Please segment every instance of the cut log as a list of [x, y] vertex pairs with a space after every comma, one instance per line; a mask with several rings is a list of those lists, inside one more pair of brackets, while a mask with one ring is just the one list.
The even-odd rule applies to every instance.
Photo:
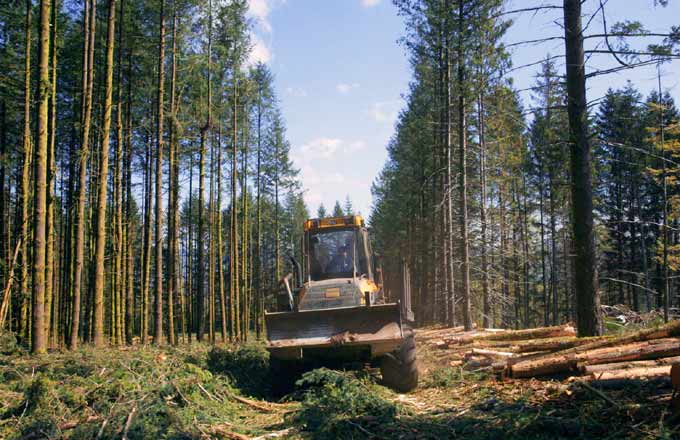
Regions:
[[608, 347], [585, 352], [578, 355], [578, 361], [592, 365], [603, 364], [607, 363], [655, 359], [680, 355], [680, 339], [674, 338], [653, 340], [613, 347]]
[[612, 380], [626, 380], [661, 377], [669, 377], [672, 365], [663, 365], [665, 366], [635, 368], [629, 369], [606, 371], [585, 376], [584, 379], [589, 380], [605, 381]]
[[509, 370], [510, 375], [515, 378], [539, 376], [576, 371], [579, 363], [592, 365], [619, 362], [661, 358], [680, 355], [680, 339], [672, 338], [646, 341], [614, 347], [607, 347], [581, 352], [574, 352], [567, 350], [544, 356], [540, 356], [510, 365]]
[[544, 351], [549, 352], [556, 352], [588, 344], [594, 341], [603, 339], [600, 337], [588, 338], [566, 337], [560, 338], [543, 339], [523, 341], [509, 347], [507, 351], [511, 351], [515, 353], [524, 353]]
[[494, 360], [488, 357], [484, 356], [472, 356], [465, 361], [464, 367], [467, 369], [474, 369], [484, 367], [489, 367], [494, 364]]
[[569, 325], [537, 328], [530, 329], [487, 333], [483, 332], [472, 332], [472, 334], [464, 335], [446, 340], [448, 346], [467, 344], [479, 341], [505, 341], [533, 339], [549, 338], [571, 336], [575, 336], [575, 329]]
[[485, 356], [493, 358], [509, 358], [515, 354], [510, 352], [497, 351], [479, 348], [474, 348], [470, 351], [472, 355], [478, 355]]
[[[643, 330], [636, 332], [614, 337], [606, 337], [595, 340], [587, 344], [578, 346], [555, 353], [567, 357], [571, 355], [595, 349], [615, 346], [664, 338], [667, 338], [680, 336], [680, 320], [676, 320], [657, 328]], [[544, 357], [549, 358], [553, 356], [552, 354], [546, 354]]]
[[674, 356], [676, 357], [661, 358], [653, 360], [649, 360], [615, 363], [610, 363], [595, 365], [590, 365], [582, 363], [578, 364], [578, 369], [582, 374], [587, 375], [599, 373], [607, 371], [640, 368], [648, 368], [667, 365], [672, 365], [676, 363], [680, 363], [680, 356]]

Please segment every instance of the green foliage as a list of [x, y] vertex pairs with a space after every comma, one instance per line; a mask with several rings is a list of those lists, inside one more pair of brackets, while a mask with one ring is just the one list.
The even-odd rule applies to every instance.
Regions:
[[269, 395], [270, 386], [268, 352], [260, 345], [247, 345], [237, 348], [220, 348], [216, 347], [208, 352], [207, 361], [207, 365], [209, 370], [226, 376], [239, 388], [246, 394], [259, 397], [263, 397]]
[[15, 354], [20, 351], [15, 334], [12, 332], [6, 332], [0, 331], [0, 354], [5, 355]]
[[481, 381], [489, 378], [488, 372], [471, 372], [463, 370], [462, 368], [447, 367], [445, 368], [437, 369], [433, 371], [426, 377], [421, 386], [425, 388], [449, 388], [459, 386], [466, 381]]
[[[177, 439], [200, 438], [209, 427], [228, 424], [230, 431], [253, 435], [261, 433], [263, 429], [251, 426], [257, 420], [276, 417], [268, 414], [264, 416], [252, 408], [243, 405], [233, 398], [241, 392], [232, 385], [237, 373], [245, 376], [248, 369], [266, 371], [267, 359], [263, 349], [252, 347], [231, 350], [232, 355], [219, 356], [219, 353], [229, 353], [227, 349], [215, 350], [211, 355], [212, 361], [207, 362], [208, 346], [196, 345], [178, 349], [159, 349], [144, 347], [128, 350], [93, 350], [88, 348], [72, 353], [51, 353], [49, 362], [26, 356], [6, 357], [0, 367], [0, 408], [9, 408], [0, 412], [0, 439], [26, 438], [40, 434], [42, 438], [94, 439], [101, 430], [101, 439], [119, 439], [133, 408], [135, 412], [130, 421], [128, 439]], [[200, 366], [225, 358], [220, 365], [231, 370], [226, 374], [214, 374]], [[248, 425], [241, 424], [244, 417], [250, 421]]]
[[339, 202], [339, 201], [336, 200], [333, 210], [332, 215], [334, 217], [341, 217], [345, 215], [345, 213]]
[[297, 386], [303, 389], [302, 408], [300, 412], [293, 417], [295, 421], [304, 425], [306, 429], [313, 432], [315, 438], [342, 438], [362, 437], [367, 434], [360, 426], [364, 420], [370, 419], [372, 423], [390, 423], [397, 416], [398, 408], [394, 402], [386, 399], [384, 389], [372, 383], [367, 379], [360, 379], [350, 373], [334, 371], [324, 368], [320, 368], [304, 374], [302, 378], [296, 382]]

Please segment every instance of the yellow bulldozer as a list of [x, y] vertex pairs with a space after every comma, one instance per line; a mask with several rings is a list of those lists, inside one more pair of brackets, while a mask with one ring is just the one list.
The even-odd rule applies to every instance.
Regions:
[[290, 257], [294, 269], [281, 282], [273, 311], [265, 313], [267, 348], [270, 353], [270, 368], [276, 384], [286, 386], [292, 383], [295, 376], [310, 366], [333, 365], [349, 363], [379, 366], [384, 384], [400, 392], [407, 392], [417, 386], [418, 374], [414, 333], [410, 325], [412, 314], [405, 306], [411, 301], [386, 302], [382, 286], [382, 272], [378, 260], [372, 251], [368, 230], [361, 215], [312, 219], [304, 222], [302, 262]]

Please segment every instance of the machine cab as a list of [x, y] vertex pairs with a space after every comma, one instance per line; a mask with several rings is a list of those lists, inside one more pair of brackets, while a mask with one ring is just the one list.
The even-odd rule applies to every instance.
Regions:
[[364, 220], [360, 215], [307, 220], [304, 225], [304, 282], [297, 301], [299, 310], [309, 310], [366, 305], [379, 304], [382, 299], [381, 286], [377, 279], [377, 270]]

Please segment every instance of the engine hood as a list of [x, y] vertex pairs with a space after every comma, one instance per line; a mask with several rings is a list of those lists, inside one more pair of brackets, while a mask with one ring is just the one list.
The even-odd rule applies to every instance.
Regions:
[[335, 279], [307, 282], [300, 293], [299, 310], [318, 310], [323, 309], [359, 306], [363, 304], [363, 295], [360, 286], [360, 281], [350, 278], [337, 278]]

